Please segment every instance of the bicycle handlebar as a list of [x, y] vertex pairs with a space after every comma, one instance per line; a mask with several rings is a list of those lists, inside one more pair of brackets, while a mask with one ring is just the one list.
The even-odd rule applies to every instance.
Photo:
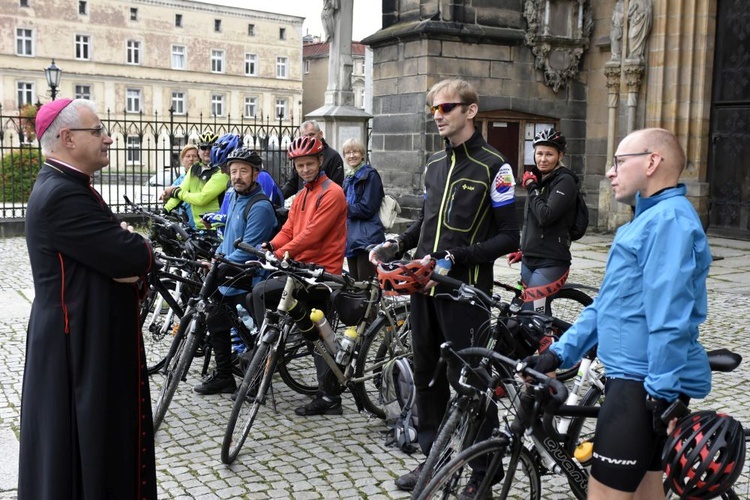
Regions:
[[503, 308], [503, 302], [489, 295], [480, 289], [453, 278], [446, 275], [433, 272], [430, 277], [430, 279], [440, 284], [450, 288], [457, 292], [458, 296], [450, 295], [454, 300], [461, 301], [479, 300], [488, 307]]
[[234, 243], [234, 247], [247, 252], [270, 265], [272, 270], [277, 270], [289, 274], [332, 282], [347, 286], [351, 286], [353, 282], [351, 277], [343, 275], [338, 275], [327, 272], [323, 267], [313, 264], [301, 262], [288, 258], [279, 258], [269, 250], [265, 252], [246, 243], [240, 237]]
[[170, 221], [158, 214], [150, 211], [131, 201], [127, 195], [122, 195], [125, 201], [135, 212], [140, 213], [150, 218], [156, 222], [172, 229], [182, 238], [187, 241], [190, 237], [181, 224]]

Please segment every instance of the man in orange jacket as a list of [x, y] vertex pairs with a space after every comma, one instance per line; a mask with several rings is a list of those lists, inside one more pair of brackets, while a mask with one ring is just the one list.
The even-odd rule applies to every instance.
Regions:
[[[342, 188], [328, 178], [322, 168], [324, 144], [316, 138], [307, 136], [294, 139], [287, 152], [304, 184], [292, 203], [288, 219], [278, 234], [271, 241], [260, 245], [263, 249], [272, 251], [277, 257], [282, 258], [287, 255], [294, 260], [313, 263], [324, 267], [327, 272], [334, 274], [342, 274], [346, 239], [347, 202]], [[315, 353], [315, 360], [319, 389], [317, 396], [313, 401], [294, 410], [299, 415], [340, 415], [342, 411], [340, 394], [342, 389], [323, 359]], [[257, 323], [263, 322], [266, 308], [276, 308], [286, 281], [285, 277], [264, 281], [253, 289], [254, 309]], [[295, 299], [310, 306], [326, 311], [330, 292], [326, 286], [297, 291]]]

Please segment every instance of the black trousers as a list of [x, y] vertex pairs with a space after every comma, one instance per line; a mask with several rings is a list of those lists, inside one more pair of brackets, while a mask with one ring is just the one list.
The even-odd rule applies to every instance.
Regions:
[[[262, 324], [266, 309], [276, 310], [286, 283], [286, 277], [271, 278], [262, 282], [255, 286], [252, 295], [256, 324]], [[331, 399], [337, 399], [343, 390], [338, 381], [323, 358], [314, 351], [313, 344], [309, 343], [308, 348], [313, 354], [319, 388], [318, 397], [326, 396]], [[297, 289], [294, 297], [300, 302], [306, 305], [309, 312], [313, 307], [325, 312], [329, 311], [330, 297], [330, 290], [326, 287], [321, 285], [312, 287], [308, 289]]]
[[[417, 394], [417, 406], [419, 419], [418, 440], [424, 455], [428, 454], [435, 439], [441, 422], [445, 414], [450, 397], [450, 388], [445, 371], [438, 374], [434, 387], [428, 387], [440, 358], [440, 345], [446, 341], [451, 341], [455, 350], [473, 346], [482, 346], [489, 330], [489, 313], [477, 307], [442, 298], [436, 298], [421, 294], [413, 294], [411, 298], [410, 321], [411, 319], [414, 368], [414, 378]], [[497, 411], [489, 411], [484, 424], [478, 434], [477, 441], [491, 437], [492, 429], [498, 425]]]
[[206, 319], [206, 325], [211, 336], [211, 344], [215, 357], [217, 375], [221, 377], [228, 377], [232, 375], [231, 360], [231, 329], [233, 325], [229, 315], [229, 308], [235, 309], [237, 304], [241, 304], [245, 307], [245, 298], [246, 294], [223, 296], [218, 291], [214, 293], [221, 295], [220, 304], [211, 311]]
[[376, 272], [376, 268], [369, 260], [369, 252], [364, 250], [351, 257], [347, 257], [347, 262], [349, 274], [357, 281], [363, 281], [372, 278]]

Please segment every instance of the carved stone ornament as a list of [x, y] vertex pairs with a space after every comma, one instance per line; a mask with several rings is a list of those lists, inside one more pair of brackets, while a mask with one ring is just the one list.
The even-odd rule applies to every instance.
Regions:
[[535, 67], [543, 72], [545, 84], [551, 87], [555, 93], [567, 86], [567, 82], [578, 74], [581, 56], [588, 49], [593, 28], [593, 22], [589, 0], [524, 0], [524, 15], [527, 21], [525, 40], [535, 57]]

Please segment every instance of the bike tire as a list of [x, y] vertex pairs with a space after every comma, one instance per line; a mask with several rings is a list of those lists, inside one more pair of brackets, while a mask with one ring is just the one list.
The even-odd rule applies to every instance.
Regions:
[[[504, 473], [503, 478], [498, 482], [491, 486], [492, 498], [505, 498], [523, 500], [541, 500], [541, 481], [536, 462], [530, 451], [521, 445], [518, 446], [518, 465], [512, 474], [508, 473], [507, 467], [510, 457], [508, 453], [508, 440], [504, 438], [495, 438], [478, 443], [462, 451], [440, 470], [420, 494], [418, 498], [422, 500], [441, 498], [457, 498], [467, 486], [472, 474], [470, 463], [478, 461], [491, 463], [490, 470], [496, 467], [497, 462], [490, 462], [494, 459], [501, 460]], [[506, 484], [510, 484], [508, 495], [497, 496]], [[489, 473], [484, 481], [488, 481], [491, 475]]]
[[[584, 308], [593, 302], [593, 298], [584, 292], [574, 288], [562, 288], [550, 301], [550, 313], [556, 319], [562, 322], [563, 327], [559, 331], [560, 336], [565, 332], [570, 325], [574, 323]], [[569, 368], [561, 369], [556, 372], [556, 377], [562, 381], [566, 381], [576, 376], [580, 363]]]
[[[261, 405], [264, 401], [275, 369], [277, 351], [270, 345], [261, 341], [257, 346], [249, 366], [239, 387], [225, 433], [221, 451], [221, 459], [224, 464], [230, 464], [235, 461], [251, 429]], [[247, 395], [253, 387], [257, 387], [256, 395], [252, 402], [246, 400]]]
[[199, 330], [199, 318], [192, 315], [187, 322], [181, 322], [180, 329], [183, 324], [187, 324], [183, 332], [178, 331], [175, 342], [179, 342], [174, 354], [164, 368], [165, 380], [153, 409], [153, 418], [154, 432], [156, 432], [163, 421], [166, 412], [173, 398], [180, 381], [185, 377], [202, 336]]
[[278, 372], [283, 382], [291, 389], [299, 394], [308, 395], [317, 395], [319, 388], [317, 377], [317, 373], [315, 367], [313, 350], [308, 342], [305, 341], [296, 326], [292, 326], [283, 346], [283, 352], [278, 362]]
[[440, 427], [413, 490], [415, 495], [422, 491], [438, 473], [445, 466], [466, 447], [467, 439], [472, 432], [471, 412], [463, 408], [461, 404], [454, 404], [449, 407], [448, 413]]
[[147, 317], [142, 319], [144, 346], [146, 357], [147, 374], [152, 375], [160, 370], [164, 365], [168, 352], [170, 343], [173, 324], [175, 317], [174, 311], [168, 305], [159, 292], [154, 291], [153, 297], [149, 299], [148, 309], [146, 313]]
[[380, 400], [380, 392], [382, 384], [382, 369], [384, 364], [395, 357], [411, 355], [411, 334], [408, 323], [408, 314], [397, 320], [397, 324], [393, 325], [387, 316], [379, 316], [370, 326], [363, 336], [362, 342], [359, 347], [355, 364], [355, 379], [367, 378], [365, 380], [355, 383], [355, 389], [364, 409], [377, 418], [384, 419], [386, 415]]

